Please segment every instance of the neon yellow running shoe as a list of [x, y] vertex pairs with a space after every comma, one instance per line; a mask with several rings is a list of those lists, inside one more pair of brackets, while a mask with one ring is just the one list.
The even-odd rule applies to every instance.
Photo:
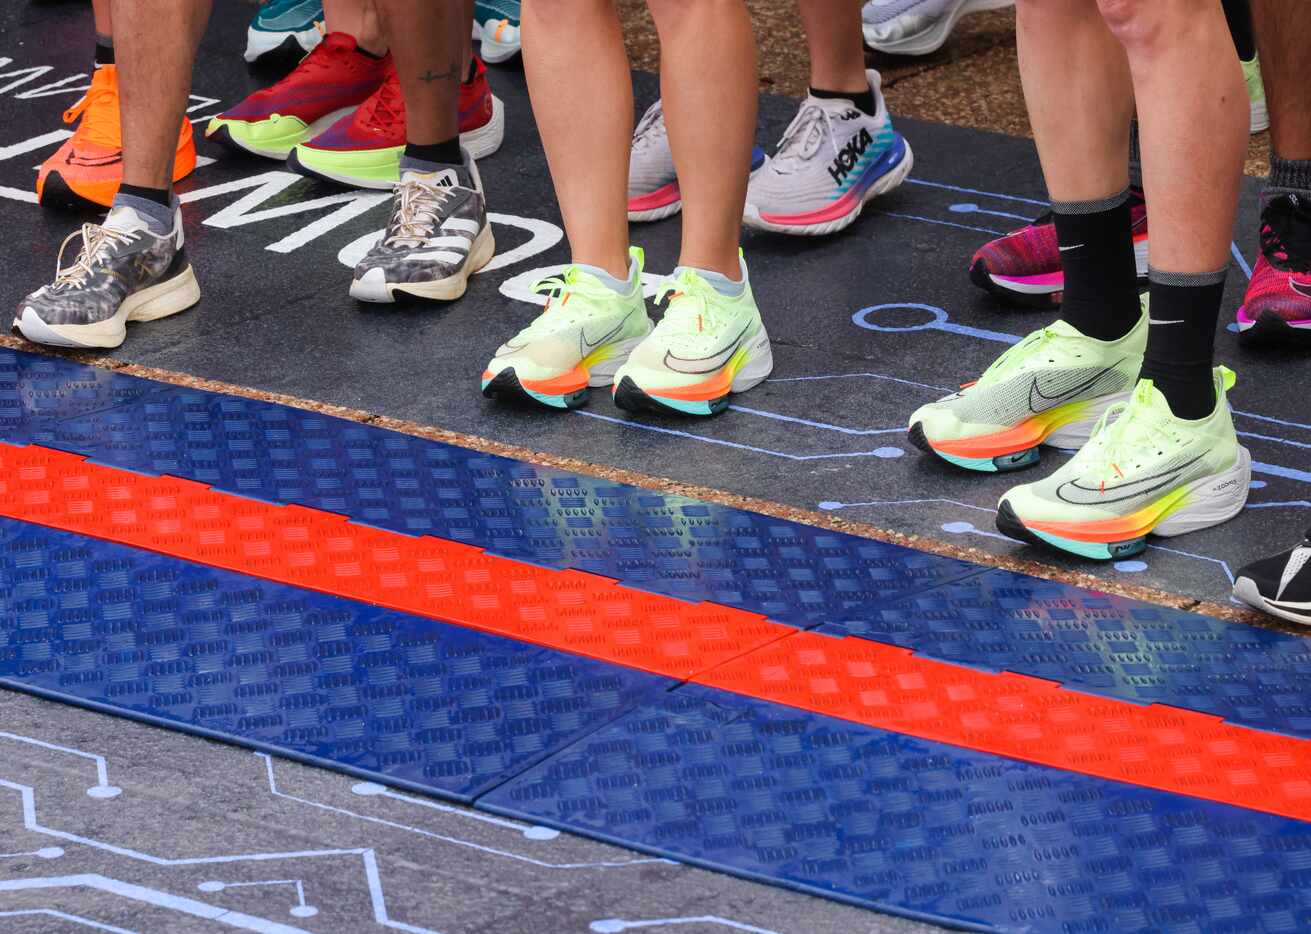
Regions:
[[1143, 551], [1147, 534], [1174, 536], [1223, 523], [1242, 510], [1247, 500], [1251, 469], [1250, 453], [1238, 443], [1225, 395], [1234, 382], [1233, 371], [1218, 366], [1214, 372], [1216, 403], [1211, 415], [1199, 420], [1176, 419], [1162, 393], [1148, 380], [1139, 381], [1129, 401], [1109, 409], [1101, 418], [1090, 440], [1072, 459], [1045, 480], [1010, 489], [998, 503], [997, 528], [1010, 537], [1089, 558], [1105, 560], [1123, 558]]
[[560, 410], [584, 405], [591, 387], [610, 386], [617, 369], [627, 360], [632, 350], [651, 333], [653, 326], [646, 310], [641, 281], [644, 256], [642, 249], [631, 246], [629, 292], [621, 294], [578, 266], [570, 266], [561, 276], [544, 279], [533, 285], [533, 291], [550, 295], [543, 313], [498, 350], [482, 375], [482, 395], [504, 401], [529, 401]]
[[1000, 356], [977, 381], [952, 394], [918, 409], [909, 419], [909, 440], [917, 447], [961, 468], [984, 472], [1010, 471], [1028, 467], [1040, 461], [1040, 444], [1073, 449], [1081, 447], [1106, 409], [1126, 399], [1138, 376], [1147, 339], [1147, 299], [1143, 297], [1141, 319], [1125, 338], [1110, 342], [1089, 338], [1062, 320], [1029, 335]]
[[1268, 130], [1270, 123], [1266, 98], [1258, 55], [1241, 63], [1250, 105], [1250, 133], [1255, 134]]
[[620, 408], [631, 411], [646, 409], [707, 416], [719, 413], [727, 407], [729, 394], [745, 392], [764, 380], [773, 369], [771, 345], [748, 281], [745, 261], [741, 262], [743, 292], [734, 298], [722, 295], [695, 270], [680, 266], [662, 285], [656, 299], [670, 296], [664, 315], [649, 337], [641, 343], [615, 375], [614, 401]]

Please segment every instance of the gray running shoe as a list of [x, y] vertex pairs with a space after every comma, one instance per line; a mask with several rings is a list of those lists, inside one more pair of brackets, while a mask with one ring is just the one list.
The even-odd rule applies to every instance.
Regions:
[[397, 292], [428, 299], [453, 300], [463, 296], [469, 276], [492, 260], [495, 248], [479, 176], [472, 158], [465, 151], [463, 165], [429, 173], [405, 171], [394, 192], [391, 218], [382, 238], [356, 266], [349, 294], [360, 301], [391, 303]]
[[863, 7], [862, 17], [865, 42], [874, 49], [889, 54], [915, 56], [931, 54], [943, 45], [959, 19], [966, 14], [1014, 6], [1014, 0], [869, 0]]
[[[196, 304], [200, 298], [199, 286], [184, 251], [181, 212], [176, 210], [172, 230], [163, 236], [152, 232], [146, 220], [129, 206], [112, 207], [103, 225], [84, 224], [80, 231], [69, 235], [61, 246], [55, 281], [31, 293], [19, 305], [13, 327], [31, 342], [77, 348], [116, 348], [124, 342], [128, 321], [151, 321], [178, 313]], [[74, 263], [62, 266], [66, 247], [79, 235], [83, 245]]]
[[661, 101], [657, 100], [647, 110], [637, 124], [630, 152], [628, 195], [628, 219], [632, 222], [649, 222], [663, 219], [679, 212], [682, 206], [681, 196], [664, 121]]

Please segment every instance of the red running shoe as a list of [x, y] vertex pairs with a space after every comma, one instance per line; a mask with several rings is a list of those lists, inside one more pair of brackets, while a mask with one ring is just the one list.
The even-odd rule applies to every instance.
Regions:
[[[975, 253], [970, 265], [970, 279], [978, 286], [1010, 304], [1043, 308], [1057, 307], [1061, 303], [1064, 281], [1058, 244], [1052, 214], [1048, 211], [1028, 225], [986, 244]], [[1146, 204], [1141, 190], [1134, 187], [1129, 194], [1134, 247], [1140, 285], [1145, 286], [1148, 274], [1148, 228]]]
[[[295, 147], [288, 159], [289, 166], [301, 173], [353, 187], [390, 190], [399, 180], [399, 163], [404, 151], [406, 136], [404, 99], [395, 69], [389, 66], [387, 78], [373, 95], [351, 116], [343, 117], [318, 136]], [[475, 159], [490, 155], [500, 147], [504, 134], [504, 111], [502, 103], [491, 93], [483, 62], [475, 56], [475, 77], [460, 86], [459, 125], [461, 143]]]
[[352, 112], [380, 87], [391, 69], [391, 54], [378, 59], [359, 50], [354, 38], [345, 33], [335, 32], [330, 34], [283, 79], [269, 87], [251, 94], [237, 105], [212, 119], [205, 130], [206, 137], [231, 149], [281, 161], [287, 158], [293, 148]]
[[1261, 255], [1258, 259], [1242, 305], [1236, 313], [1240, 342], [1250, 345], [1275, 344], [1311, 347], [1311, 204], [1296, 194], [1290, 193], [1270, 197], [1262, 211]]

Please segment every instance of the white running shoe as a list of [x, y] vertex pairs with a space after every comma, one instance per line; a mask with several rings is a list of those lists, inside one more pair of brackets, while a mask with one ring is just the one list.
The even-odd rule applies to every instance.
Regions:
[[866, 74], [878, 107], [872, 116], [859, 110], [851, 100], [807, 97], [781, 139], [777, 151], [751, 179], [747, 193], [743, 222], [753, 228], [797, 235], [823, 235], [839, 231], [855, 221], [867, 202], [900, 186], [913, 167], [913, 153], [903, 137], [894, 130], [880, 88], [880, 73], [870, 69]]
[[1014, 6], [1014, 0], [870, 0], [863, 6], [862, 17], [865, 42], [871, 47], [887, 54], [914, 56], [927, 55], [939, 49], [946, 41], [957, 22], [963, 15]]

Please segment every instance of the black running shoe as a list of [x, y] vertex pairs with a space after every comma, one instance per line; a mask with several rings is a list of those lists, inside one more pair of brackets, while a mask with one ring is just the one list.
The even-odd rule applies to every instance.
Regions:
[[1273, 556], [1256, 561], [1239, 570], [1233, 592], [1238, 599], [1262, 611], [1293, 622], [1311, 626], [1311, 530], [1303, 540], [1292, 548]]

